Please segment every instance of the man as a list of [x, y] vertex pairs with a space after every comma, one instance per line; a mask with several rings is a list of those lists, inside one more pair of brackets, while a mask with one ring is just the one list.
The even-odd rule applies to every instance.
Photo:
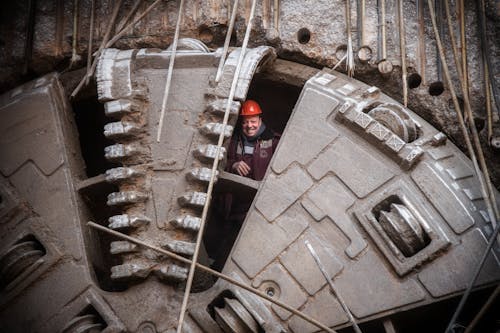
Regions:
[[[240, 112], [240, 123], [231, 140], [228, 151], [228, 158], [226, 166], [226, 171], [257, 180], [262, 180], [281, 136], [267, 128], [262, 119], [262, 111], [258, 103], [252, 100], [248, 100], [242, 104]], [[215, 260], [212, 267], [221, 270], [236, 238], [247, 213], [251, 205], [253, 197], [249, 199], [248, 194], [242, 196], [237, 193], [224, 192], [216, 194], [213, 215], [206, 230], [212, 234], [206, 238], [210, 240], [205, 242], [210, 256]], [[216, 227], [212, 226], [216, 222]]]
[[252, 100], [246, 100], [241, 107], [240, 115], [241, 129], [235, 133], [232, 138], [229, 146], [226, 170], [239, 175], [257, 180], [262, 180], [266, 171], [273, 154], [279, 141], [280, 135], [269, 129], [265, 125], [262, 120], [262, 111], [258, 103]]

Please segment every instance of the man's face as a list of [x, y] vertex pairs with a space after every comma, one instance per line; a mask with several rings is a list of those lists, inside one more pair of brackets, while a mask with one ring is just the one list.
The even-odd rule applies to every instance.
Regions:
[[248, 137], [254, 136], [258, 131], [260, 127], [262, 122], [260, 116], [244, 116], [242, 120], [242, 130], [244, 134]]

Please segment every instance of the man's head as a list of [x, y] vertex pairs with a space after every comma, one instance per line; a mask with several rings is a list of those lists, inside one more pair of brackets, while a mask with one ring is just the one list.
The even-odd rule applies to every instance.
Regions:
[[251, 137], [257, 134], [262, 124], [262, 118], [261, 120], [262, 111], [258, 103], [252, 100], [248, 100], [243, 103], [240, 114], [241, 115], [242, 131], [247, 137]]

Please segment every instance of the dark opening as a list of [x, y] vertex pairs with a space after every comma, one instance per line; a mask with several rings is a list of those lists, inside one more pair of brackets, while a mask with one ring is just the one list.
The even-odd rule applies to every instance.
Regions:
[[413, 73], [408, 76], [408, 85], [410, 89], [414, 89], [420, 86], [422, 80], [421, 76], [417, 73]]
[[431, 83], [429, 86], [429, 94], [432, 96], [437, 96], [441, 95], [444, 91], [444, 86], [443, 82], [439, 81], [438, 81]]
[[297, 35], [297, 39], [300, 44], [306, 44], [310, 41], [311, 35], [310, 31], [306, 28], [302, 28], [298, 30]]
[[[90, 229], [86, 235], [85, 239], [88, 256], [95, 276], [96, 281], [100, 288], [106, 291], [122, 291], [126, 289], [126, 284], [111, 279], [110, 276], [111, 267], [122, 264], [121, 257], [110, 253], [110, 243], [117, 240], [116, 238], [107, 234]], [[118, 187], [106, 182], [100, 182], [84, 188], [80, 189], [79, 193], [86, 207], [86, 212], [91, 220], [103, 226], [108, 226], [108, 218], [111, 216], [121, 214], [120, 210], [115, 207], [111, 207], [106, 204], [108, 194], [114, 192], [118, 192]]]
[[485, 119], [477, 117], [474, 118], [474, 123], [477, 131], [479, 132], [482, 131], [485, 127], [486, 123]]
[[[236, 239], [247, 211], [253, 200], [257, 190], [235, 182], [221, 181], [220, 178], [214, 188], [214, 194], [211, 206], [211, 215], [208, 220], [204, 235], [204, 243], [209, 257], [214, 260], [212, 268], [221, 271]], [[279, 83], [265, 79], [261, 74], [255, 74], [246, 99], [253, 99], [259, 103], [263, 111], [263, 121], [267, 127], [279, 133], [283, 132], [299, 96], [302, 88], [284, 83]]]
[[104, 109], [104, 105], [97, 100], [96, 95], [74, 102], [72, 106], [79, 134], [80, 145], [82, 154], [86, 167], [86, 173], [89, 178], [103, 173], [108, 169], [119, 166], [117, 164], [108, 162], [104, 156], [104, 148], [115, 143], [106, 139], [103, 133], [104, 125], [112, 120], [105, 116]]
[[[86, 175], [90, 178], [104, 174], [106, 170], [120, 166], [119, 164], [108, 162], [104, 156], [104, 148], [115, 143], [105, 138], [103, 133], [104, 125], [114, 120], [105, 116], [104, 105], [98, 101], [97, 97], [94, 93], [85, 95], [85, 97], [74, 101], [72, 106], [79, 134], [80, 146], [86, 169]], [[111, 242], [115, 239], [105, 233], [89, 230], [85, 235], [86, 248], [95, 277], [100, 288], [107, 291], [120, 291], [126, 289], [126, 285], [110, 279], [111, 266], [122, 264], [119, 256], [111, 255], [109, 251]], [[120, 210], [107, 206], [107, 197], [109, 193], [118, 191], [118, 187], [103, 181], [96, 181], [78, 190], [85, 207], [85, 213], [89, 219], [104, 226], [108, 225], [107, 219], [111, 216], [120, 214]]]

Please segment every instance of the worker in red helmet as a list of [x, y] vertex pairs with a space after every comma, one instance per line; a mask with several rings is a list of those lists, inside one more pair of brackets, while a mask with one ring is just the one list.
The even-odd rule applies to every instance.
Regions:
[[229, 171], [239, 175], [257, 180], [262, 180], [266, 171], [273, 154], [279, 141], [280, 135], [265, 126], [262, 120], [262, 111], [258, 103], [253, 100], [248, 100], [243, 103], [240, 113], [240, 121], [241, 125], [233, 137], [230, 143], [228, 153], [227, 171]]
[[[267, 128], [262, 119], [262, 110], [258, 103], [252, 100], [246, 100], [241, 107], [239, 123], [229, 145], [226, 171], [257, 180], [262, 180], [265, 174], [270, 161], [279, 141], [280, 135]], [[214, 234], [207, 239], [217, 239], [216, 243], [207, 240], [206, 244], [209, 254], [214, 261], [212, 267], [221, 270], [229, 253], [252, 202], [252, 198], [248, 198], [248, 194], [243, 194], [235, 192], [220, 192], [215, 195], [213, 215], [209, 223], [218, 223], [216, 228], [208, 228]]]

